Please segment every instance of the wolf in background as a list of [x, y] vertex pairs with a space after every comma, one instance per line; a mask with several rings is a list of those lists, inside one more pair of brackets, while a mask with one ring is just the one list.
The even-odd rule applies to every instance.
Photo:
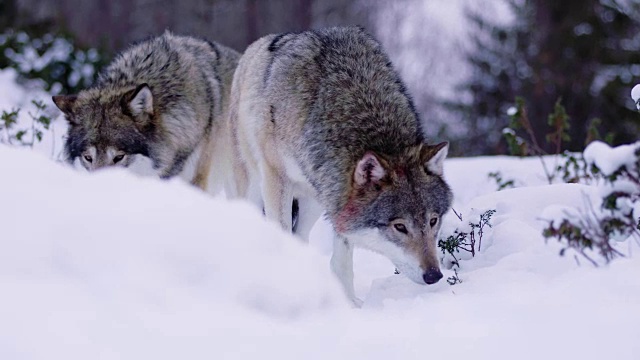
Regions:
[[236, 51], [215, 43], [184, 36], [177, 36], [167, 32], [162, 35], [136, 44], [124, 51], [106, 68], [102, 71], [95, 85], [75, 95], [53, 96], [54, 103], [65, 115], [70, 125], [65, 147], [66, 159], [73, 164], [78, 158], [82, 165], [90, 171], [109, 166], [131, 166], [139, 156], [148, 157], [161, 178], [170, 178], [181, 173], [187, 162], [195, 162], [195, 172], [189, 175], [189, 180], [198, 187], [206, 189], [212, 162], [227, 145], [225, 139], [220, 134], [224, 121], [232, 79], [240, 55]]
[[438, 262], [436, 240], [443, 214], [449, 210], [453, 194], [443, 178], [443, 164], [449, 144], [427, 145], [419, 118], [401, 80], [378, 42], [360, 28], [348, 27], [267, 36], [253, 43], [242, 56], [234, 76], [229, 113], [233, 149], [234, 187], [227, 190], [228, 194], [249, 199], [264, 209], [266, 217], [277, 222], [286, 230], [292, 230], [292, 201], [298, 200], [298, 223], [315, 220], [308, 213], [308, 204], [317, 202], [334, 227], [334, 246], [331, 265], [351, 299], [358, 304], [353, 285], [353, 246], [361, 246], [387, 256], [401, 272], [417, 283], [432, 284], [442, 278]]

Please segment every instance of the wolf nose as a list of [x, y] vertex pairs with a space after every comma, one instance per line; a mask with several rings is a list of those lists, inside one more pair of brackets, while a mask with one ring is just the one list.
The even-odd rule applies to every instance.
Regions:
[[438, 268], [434, 268], [432, 267], [427, 270], [423, 275], [423, 279], [426, 284], [434, 284], [438, 282], [443, 276], [443, 275]]

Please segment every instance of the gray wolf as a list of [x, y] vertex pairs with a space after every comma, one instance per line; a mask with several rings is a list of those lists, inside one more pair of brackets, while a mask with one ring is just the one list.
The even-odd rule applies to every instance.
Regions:
[[443, 177], [443, 163], [448, 151], [448, 142], [428, 146], [424, 137], [419, 118], [401, 80], [378, 42], [360, 28], [348, 27], [266, 36], [253, 43], [242, 56], [234, 76], [228, 120], [232, 137], [235, 187], [227, 191], [230, 195], [247, 198], [263, 208], [267, 218], [277, 222], [287, 231], [292, 228], [292, 200], [297, 200], [298, 226], [315, 217], [307, 215], [308, 201], [317, 202], [334, 227], [334, 245], [331, 266], [343, 285], [348, 296], [358, 305], [353, 286], [353, 246], [361, 246], [385, 255], [410, 279], [421, 284], [433, 284], [441, 278], [436, 241], [443, 214], [449, 210], [453, 194]]
[[94, 85], [76, 95], [62, 95], [53, 97], [54, 102], [65, 115], [70, 125], [65, 146], [66, 159], [73, 164], [78, 158], [82, 165], [90, 171], [110, 166], [131, 166], [139, 156], [149, 157], [160, 178], [170, 178], [180, 173], [189, 159], [196, 162], [195, 172], [191, 177], [191, 182], [204, 190], [207, 186], [212, 161], [218, 146], [216, 139], [222, 136], [224, 121], [232, 79], [240, 55], [235, 51], [218, 44], [190, 37], [174, 35], [168, 32], [160, 36], [146, 40], [132, 46], [123, 52], [107, 67], [102, 71]]

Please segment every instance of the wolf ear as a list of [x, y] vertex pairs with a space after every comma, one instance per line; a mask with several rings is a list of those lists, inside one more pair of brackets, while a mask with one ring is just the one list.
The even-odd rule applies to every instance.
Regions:
[[54, 104], [66, 115], [71, 115], [73, 112], [73, 108], [75, 103], [77, 99], [77, 95], [57, 95], [52, 97]]
[[375, 154], [371, 152], [367, 152], [358, 163], [354, 172], [354, 181], [359, 186], [364, 186], [362, 185], [377, 183], [386, 176], [387, 172], [381, 162]]
[[129, 113], [135, 117], [145, 114], [152, 115], [153, 113], [153, 96], [149, 87], [146, 83], [140, 85], [135, 89], [126, 94], [123, 99], [124, 103], [125, 110]]
[[441, 176], [443, 175], [443, 165], [444, 161], [447, 156], [449, 147], [449, 142], [443, 142], [436, 145], [431, 146], [427, 145], [423, 146], [422, 153], [422, 160], [425, 166], [425, 170], [434, 174]]

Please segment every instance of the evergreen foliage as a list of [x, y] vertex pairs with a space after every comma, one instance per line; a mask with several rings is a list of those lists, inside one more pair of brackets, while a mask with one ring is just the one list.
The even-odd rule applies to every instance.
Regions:
[[[515, 16], [515, 20], [507, 24], [494, 23], [485, 16], [470, 11], [466, 14], [473, 27], [472, 38], [473, 45], [467, 59], [472, 69], [472, 77], [460, 87], [471, 94], [470, 100], [452, 104], [465, 117], [471, 138], [485, 141], [463, 141], [467, 154], [494, 153], [505, 153], [507, 144], [501, 140], [499, 130], [510, 122], [506, 113], [517, 97], [526, 98], [528, 114], [535, 137], [541, 139], [547, 137], [547, 142], [541, 145], [541, 150], [550, 153], [558, 153], [562, 150], [581, 151], [585, 139], [600, 133], [612, 133], [616, 144], [633, 142], [640, 132], [640, 121], [636, 115], [634, 105], [627, 97], [628, 90], [635, 77], [640, 76], [640, 15], [640, 3], [603, 0], [578, 0], [556, 1], [530, 0], [506, 0]], [[566, 136], [562, 139], [559, 134], [548, 134], [548, 125], [566, 131]], [[560, 98], [566, 111], [563, 115], [557, 112]], [[616, 119], [616, 121], [602, 122], [595, 119]], [[556, 114], [545, 123], [546, 114]], [[571, 114], [570, 122], [564, 116]]]

